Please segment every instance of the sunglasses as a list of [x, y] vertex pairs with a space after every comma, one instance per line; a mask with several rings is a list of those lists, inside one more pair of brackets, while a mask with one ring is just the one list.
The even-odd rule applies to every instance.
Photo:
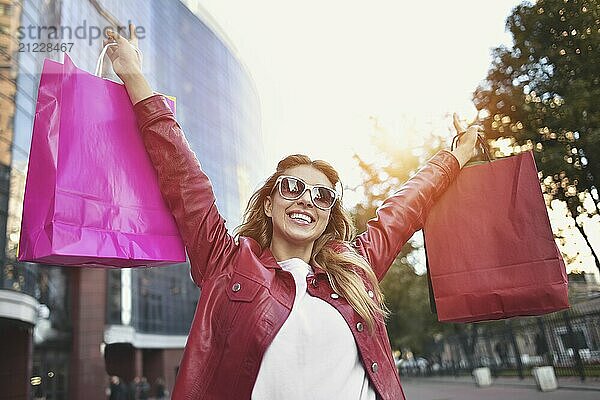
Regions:
[[299, 178], [290, 176], [279, 176], [275, 183], [274, 188], [278, 186], [281, 197], [287, 200], [297, 200], [303, 195], [306, 190], [309, 190], [312, 202], [318, 208], [324, 210], [328, 210], [333, 207], [337, 198], [340, 197], [337, 192], [333, 189], [324, 185], [312, 185], [308, 184]]

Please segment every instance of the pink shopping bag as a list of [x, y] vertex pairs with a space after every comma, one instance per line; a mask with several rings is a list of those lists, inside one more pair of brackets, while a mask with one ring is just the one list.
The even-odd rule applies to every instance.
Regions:
[[77, 68], [65, 53], [64, 64], [45, 59], [39, 87], [25, 192], [18, 260], [70, 266], [126, 267], [163, 265], [186, 261], [185, 250], [173, 217], [161, 196], [156, 175], [138, 130], [132, 105], [123, 85], [94, 75]]

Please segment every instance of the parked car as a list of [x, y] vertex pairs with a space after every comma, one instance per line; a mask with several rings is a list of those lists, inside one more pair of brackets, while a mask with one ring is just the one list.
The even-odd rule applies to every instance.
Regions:
[[409, 375], [421, 374], [421, 375], [426, 373], [429, 365], [429, 361], [422, 357], [412, 358], [407, 360], [403, 359], [398, 361], [397, 366], [400, 372], [401, 373]]

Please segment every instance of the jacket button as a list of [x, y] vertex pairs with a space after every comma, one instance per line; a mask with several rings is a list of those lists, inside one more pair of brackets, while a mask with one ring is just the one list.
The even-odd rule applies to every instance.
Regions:
[[364, 329], [363, 323], [359, 322], [356, 324], [356, 328], [358, 332], [362, 332]]
[[368, 293], [368, 295], [370, 298], [374, 298], [374, 292], [371, 290], [369, 290]]
[[372, 369], [373, 373], [376, 373], [377, 372], [379, 367], [377, 362], [373, 362], [371, 366], [371, 371]]
[[340, 297], [337, 293], [333, 293], [329, 296], [333, 299], [338, 299]]
[[234, 292], [238, 292], [241, 288], [241, 284], [238, 282], [236, 282], [232, 287], [232, 291]]

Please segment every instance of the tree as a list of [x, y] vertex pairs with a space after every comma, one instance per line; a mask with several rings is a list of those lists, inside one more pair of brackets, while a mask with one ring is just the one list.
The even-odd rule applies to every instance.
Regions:
[[[414, 252], [421, 247], [412, 241], [408, 241], [392, 266], [382, 283], [382, 289], [386, 298], [386, 303], [391, 312], [387, 325], [392, 347], [398, 349], [409, 349], [416, 354], [422, 354], [426, 349], [434, 334], [447, 330], [446, 325], [439, 324], [435, 315], [430, 312], [429, 293], [426, 275], [415, 274], [414, 263]], [[433, 136], [423, 141], [422, 146], [418, 148], [409, 148], [411, 144], [397, 145], [390, 135], [375, 122], [375, 129], [377, 134], [374, 138], [374, 144], [378, 151], [379, 158], [371, 164], [355, 154], [355, 159], [364, 176], [363, 188], [365, 200], [354, 208], [353, 214], [358, 231], [364, 231], [368, 220], [374, 217], [376, 208], [416, 172], [423, 163], [442, 147], [441, 138]]]
[[564, 201], [575, 224], [593, 254], [597, 267], [600, 271], [600, 261], [588, 238], [581, 220], [599, 213], [598, 183], [600, 179], [600, 104], [597, 100], [600, 94], [600, 4], [595, 0], [539, 0], [533, 4], [528, 2], [517, 6], [507, 20], [507, 28], [512, 34], [514, 42], [513, 48], [501, 47], [494, 49], [492, 65], [487, 77], [474, 94], [474, 102], [480, 113], [488, 139], [509, 138], [508, 154], [496, 152], [497, 157], [533, 148], [540, 174], [541, 182], [548, 206], [554, 200]]

